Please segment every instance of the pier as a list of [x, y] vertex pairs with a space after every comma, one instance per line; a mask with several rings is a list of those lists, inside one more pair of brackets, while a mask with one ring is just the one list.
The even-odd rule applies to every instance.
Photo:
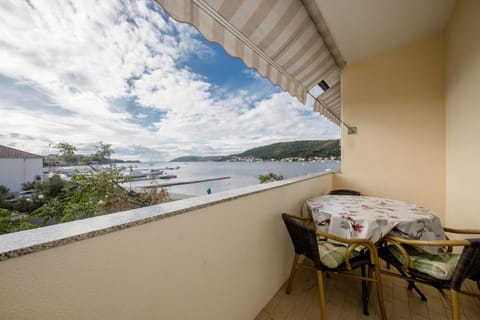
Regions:
[[[232, 177], [228, 176], [224, 176], [226, 177], [221, 177], [204, 179], [190, 180], [186, 181], [182, 181], [163, 183], [156, 183], [155, 185], [151, 186], [140, 186], [136, 188], [139, 188], [146, 189], [162, 187], [167, 187], [181, 185], [192, 184], [205, 182], [221, 180], [229, 179]], [[145, 180], [153, 180], [151, 179], [141, 179], [142, 181]], [[136, 181], [141, 181], [139, 180], [133, 180]]]

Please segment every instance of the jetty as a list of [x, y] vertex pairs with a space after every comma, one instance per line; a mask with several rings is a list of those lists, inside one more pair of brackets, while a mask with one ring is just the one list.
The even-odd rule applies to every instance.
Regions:
[[[228, 176], [224, 176], [226, 177], [220, 177], [204, 179], [191, 180], [162, 183], [156, 183], [155, 185], [143, 186], [139, 186], [136, 188], [143, 189], [148, 189], [162, 187], [168, 187], [180, 185], [192, 184], [205, 182], [221, 180], [229, 179], [232, 177]], [[153, 180], [151, 179], [143, 179], [146, 180]], [[134, 180], [137, 181], [139, 180]]]

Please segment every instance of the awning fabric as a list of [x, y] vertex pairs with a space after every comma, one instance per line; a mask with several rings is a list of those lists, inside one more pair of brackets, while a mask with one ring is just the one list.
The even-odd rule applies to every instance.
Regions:
[[340, 81], [337, 81], [333, 86], [329, 88], [320, 95], [314, 105], [314, 110], [322, 114], [333, 122], [340, 126], [341, 105], [340, 86]]
[[[156, 0], [172, 17], [179, 21], [189, 23], [196, 27], [207, 40], [218, 43], [232, 56], [240, 58], [249, 67], [254, 68], [264, 77], [299, 99], [302, 103], [306, 102], [307, 91], [322, 80], [327, 82], [330, 86], [319, 98], [323, 103], [316, 102], [315, 109], [334, 122], [340, 124], [340, 89], [338, 76], [339, 70], [345, 63], [336, 48], [314, 0], [160, 0]], [[330, 110], [330, 101], [334, 109]]]

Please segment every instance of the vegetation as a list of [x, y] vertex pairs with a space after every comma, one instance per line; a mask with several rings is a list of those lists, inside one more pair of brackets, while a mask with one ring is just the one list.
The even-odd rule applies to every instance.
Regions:
[[269, 173], [265, 175], [260, 175], [257, 177], [259, 180], [260, 184], [277, 181], [284, 180], [285, 178], [283, 175], [270, 172], [271, 173]]
[[78, 149], [76, 147], [66, 142], [62, 142], [52, 146], [59, 151], [60, 156], [65, 162], [70, 163], [74, 163], [79, 160], [75, 153]]
[[[43, 225], [52, 221], [65, 222], [80, 219], [122, 210], [130, 208], [131, 199], [129, 194], [114, 181], [120, 176], [116, 170], [109, 172], [103, 172], [96, 175], [77, 175], [73, 176], [70, 182], [64, 184], [60, 192], [56, 193], [54, 188], [49, 188], [48, 183], [42, 189], [48, 192], [53, 191], [48, 195], [49, 199], [44, 205], [32, 212], [32, 216], [41, 217]], [[60, 186], [53, 181], [53, 185]]]
[[71, 181], [62, 180], [58, 175], [53, 176], [44, 182], [35, 182], [31, 197], [23, 197], [5, 200], [5, 192], [0, 194], [0, 234], [18, 231], [40, 226], [66, 222], [125, 210], [162, 203], [168, 200], [168, 195], [166, 191], [153, 189], [145, 193], [128, 192], [119, 185], [116, 181], [124, 179], [117, 170], [107, 171], [92, 175], [84, 175], [78, 174], [72, 177]]
[[237, 155], [241, 157], [256, 157], [265, 160], [272, 159], [279, 160], [285, 158], [299, 157], [304, 158], [320, 157], [324, 158], [335, 157], [340, 157], [340, 144], [339, 140], [328, 140], [324, 141], [305, 141], [285, 142], [273, 144], [251, 149]]
[[[29, 182], [23, 184], [21, 189], [32, 192], [15, 194], [9, 192], [8, 188], [0, 185], [0, 234], [13, 232], [51, 224], [60, 223], [156, 204], [167, 201], [169, 196], [164, 189], [159, 190], [153, 189], [145, 193], [127, 192], [118, 182], [128, 182], [118, 169], [113, 169], [108, 171], [74, 175], [68, 182], [56, 174], [45, 181]], [[113, 152], [110, 144], [98, 143], [96, 147], [96, 154], [87, 157], [75, 154], [77, 147], [65, 142], [55, 146], [64, 161], [69, 161], [69, 165], [84, 160], [87, 164], [93, 162], [108, 162]]]
[[95, 147], [97, 151], [96, 152], [94, 156], [94, 160], [101, 162], [109, 160], [111, 156], [114, 152], [111, 148], [111, 144], [105, 144], [101, 141], [97, 143], [97, 145]]
[[23, 215], [16, 212], [12, 210], [15, 205], [10, 201], [9, 190], [6, 186], [0, 185], [0, 234], [24, 230], [33, 227], [29, 222], [28, 224], [28, 219]]
[[20, 231], [28, 229], [35, 227], [35, 226], [29, 223], [27, 217], [16, 213], [9, 210], [0, 208], [0, 234], [8, 233], [13, 232]]
[[337, 138], [336, 140], [316, 141], [299, 141], [278, 143], [250, 149], [239, 154], [235, 154], [226, 156], [211, 156], [207, 157], [189, 156], [177, 158], [171, 161], [226, 161], [238, 158], [255, 158], [265, 160], [279, 160], [289, 158], [300, 158], [311, 159], [316, 157], [321, 158], [340, 157], [340, 142]]
[[59, 159], [64, 161], [66, 165], [87, 165], [93, 163], [106, 164], [111, 163], [138, 162], [140, 161], [125, 161], [117, 159], [112, 159], [111, 156], [114, 152], [111, 144], [106, 144], [99, 140], [95, 146], [96, 151], [94, 154], [86, 155], [76, 153], [77, 147], [67, 142], [61, 142], [51, 146], [57, 150]]

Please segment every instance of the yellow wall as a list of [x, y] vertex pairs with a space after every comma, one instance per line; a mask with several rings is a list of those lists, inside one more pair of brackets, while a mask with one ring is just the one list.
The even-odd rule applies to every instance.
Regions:
[[438, 35], [347, 66], [342, 74], [342, 115], [345, 122], [358, 128], [358, 135], [347, 135], [344, 129], [342, 135], [342, 174], [336, 176], [334, 182], [335, 188], [344, 187], [356, 189], [367, 195], [380, 196], [414, 202], [425, 206], [433, 210], [443, 219], [445, 208], [445, 157], [444, 42], [443, 35]]
[[254, 319], [288, 277], [293, 256], [293, 248], [280, 215], [283, 211], [298, 212], [306, 198], [325, 193], [332, 188], [332, 174], [323, 176], [246, 196], [183, 214], [55, 248], [0, 262], [0, 319], [72, 320], [77, 319], [207, 319]]
[[446, 171], [447, 190], [446, 203], [446, 220], [448, 225], [458, 227], [480, 228], [480, 202], [479, 198], [480, 168], [480, 33], [480, 0], [460, 0], [457, 4], [446, 31]]

